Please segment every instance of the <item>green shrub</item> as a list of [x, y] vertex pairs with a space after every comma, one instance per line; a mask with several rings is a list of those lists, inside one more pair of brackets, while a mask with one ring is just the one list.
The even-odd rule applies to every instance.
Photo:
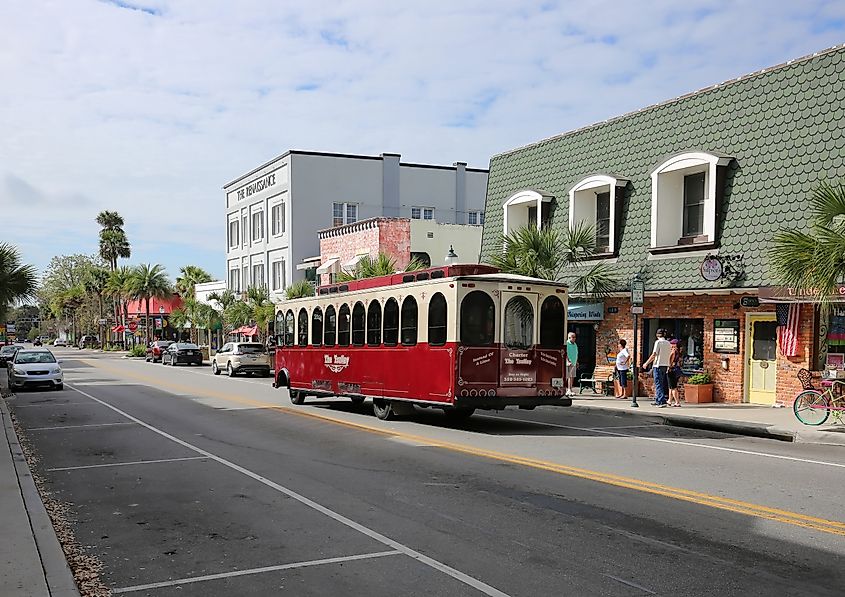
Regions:
[[712, 377], [708, 371], [702, 371], [704, 372], [697, 373], [688, 378], [687, 383], [693, 385], [700, 385], [712, 383]]
[[143, 344], [139, 344], [132, 347], [129, 352], [129, 356], [136, 357], [141, 357], [145, 356], [146, 352], [146, 348]]

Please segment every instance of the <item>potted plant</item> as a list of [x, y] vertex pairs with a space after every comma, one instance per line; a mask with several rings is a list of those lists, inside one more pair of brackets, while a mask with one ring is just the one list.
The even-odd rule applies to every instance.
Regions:
[[708, 403], [712, 402], [713, 396], [713, 386], [711, 374], [706, 370], [689, 377], [683, 387], [684, 393], [684, 398], [687, 403]]

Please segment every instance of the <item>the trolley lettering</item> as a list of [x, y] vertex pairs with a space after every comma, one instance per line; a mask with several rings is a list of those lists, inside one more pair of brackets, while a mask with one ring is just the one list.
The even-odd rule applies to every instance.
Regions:
[[326, 354], [324, 357], [324, 363], [327, 368], [334, 373], [339, 373], [347, 367], [349, 367], [350, 357], [346, 355], [330, 355]]

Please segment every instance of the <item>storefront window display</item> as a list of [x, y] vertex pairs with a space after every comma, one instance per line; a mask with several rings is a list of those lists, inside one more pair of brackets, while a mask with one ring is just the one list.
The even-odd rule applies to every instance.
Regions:
[[703, 369], [704, 319], [673, 319], [662, 318], [658, 319], [644, 319], [644, 334], [643, 343], [644, 355], [650, 355], [654, 345], [657, 329], [664, 329], [668, 334], [668, 339], [678, 339], [681, 352], [683, 356], [682, 368], [685, 373], [694, 373]]
[[845, 353], [845, 308], [841, 307], [836, 307], [831, 311], [830, 322], [827, 335], [827, 360], [829, 364], [842, 364]]

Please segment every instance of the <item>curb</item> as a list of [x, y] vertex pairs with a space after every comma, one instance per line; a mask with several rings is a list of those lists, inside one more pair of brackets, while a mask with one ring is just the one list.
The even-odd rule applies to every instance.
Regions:
[[594, 405], [573, 404], [571, 408], [584, 412], [590, 412], [623, 417], [630, 417], [649, 421], [663, 425], [720, 432], [736, 435], [747, 436], [786, 442], [819, 444], [845, 446], [845, 433], [833, 433], [819, 430], [807, 429], [793, 430], [761, 423], [739, 422], [730, 420], [689, 416], [667, 415]]
[[13, 457], [15, 469], [36, 546], [44, 572], [50, 597], [81, 597], [49, 517], [36, 487], [12, 423], [10, 413], [4, 397], [0, 397], [0, 409], [4, 422], [5, 434]]

